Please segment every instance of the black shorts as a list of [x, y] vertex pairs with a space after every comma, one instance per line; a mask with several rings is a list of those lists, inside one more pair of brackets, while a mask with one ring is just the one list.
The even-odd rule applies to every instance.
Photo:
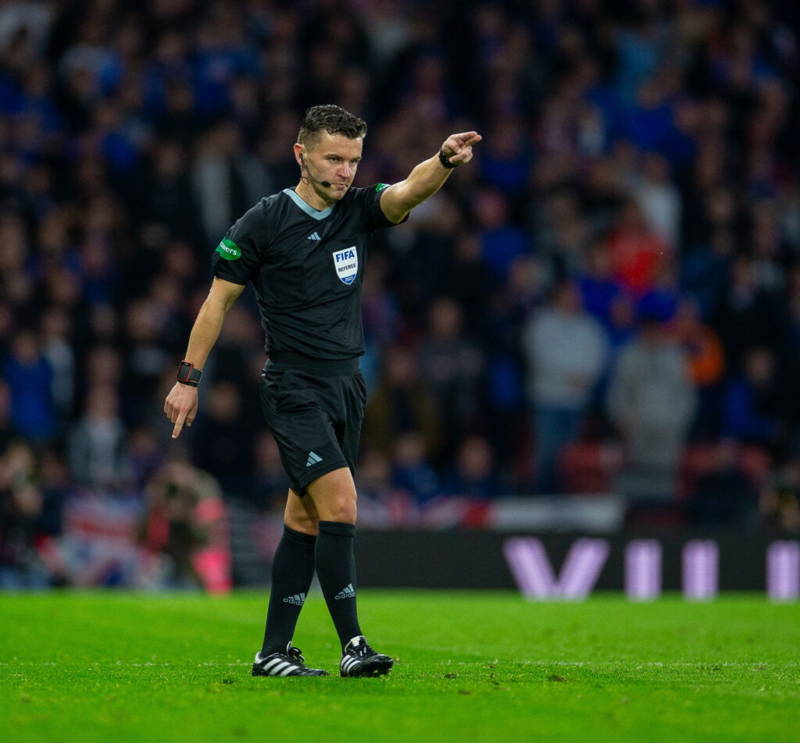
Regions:
[[339, 468], [348, 467], [354, 473], [359, 451], [360, 434], [366, 403], [366, 387], [356, 359], [335, 362], [308, 360], [285, 354], [274, 354], [263, 370], [260, 388], [260, 398], [264, 417], [275, 438], [291, 488], [301, 497], [309, 484], [321, 476]]

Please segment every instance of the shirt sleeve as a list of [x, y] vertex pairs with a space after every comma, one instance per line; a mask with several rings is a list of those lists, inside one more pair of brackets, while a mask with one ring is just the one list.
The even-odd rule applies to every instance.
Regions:
[[264, 204], [260, 202], [245, 213], [227, 232], [215, 249], [212, 258], [212, 272], [214, 276], [237, 284], [246, 285], [257, 271], [263, 260], [263, 251], [266, 246], [267, 233], [265, 224], [266, 220]]
[[383, 212], [380, 206], [380, 200], [382, 192], [391, 184], [379, 183], [372, 186], [357, 190], [360, 191], [359, 197], [362, 202], [367, 228], [370, 232], [404, 223], [408, 219], [409, 215], [407, 213], [401, 221], [396, 223], [389, 220]]

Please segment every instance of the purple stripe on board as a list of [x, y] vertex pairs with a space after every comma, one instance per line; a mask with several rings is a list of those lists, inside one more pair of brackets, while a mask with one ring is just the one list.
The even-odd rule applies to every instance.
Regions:
[[563, 598], [572, 599], [583, 599], [591, 592], [607, 559], [610, 547], [606, 540], [598, 539], [582, 538], [572, 545], [562, 570], [556, 589], [558, 595]]
[[507, 540], [503, 546], [504, 554], [517, 584], [524, 597], [531, 599], [551, 597], [555, 592], [555, 581], [552, 569], [540, 540], [533, 538], [513, 538]]
[[767, 591], [769, 598], [775, 601], [787, 601], [796, 600], [800, 594], [800, 545], [793, 541], [776, 541], [769, 546], [767, 553]]
[[657, 540], [634, 540], [627, 545], [625, 553], [625, 590], [628, 597], [633, 600], [651, 600], [660, 596], [662, 587], [661, 575], [662, 571], [662, 546]]
[[685, 598], [691, 600], [707, 600], [715, 597], [718, 592], [718, 545], [712, 540], [691, 540], [684, 545], [683, 552], [683, 593]]

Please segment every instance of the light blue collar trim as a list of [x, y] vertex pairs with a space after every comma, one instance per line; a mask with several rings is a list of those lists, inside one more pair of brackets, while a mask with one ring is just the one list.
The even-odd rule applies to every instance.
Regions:
[[335, 204], [323, 210], [317, 210], [304, 201], [293, 189], [287, 188], [282, 191], [288, 196], [289, 196], [296, 205], [309, 216], [317, 220], [322, 220], [331, 214], [335, 205]]

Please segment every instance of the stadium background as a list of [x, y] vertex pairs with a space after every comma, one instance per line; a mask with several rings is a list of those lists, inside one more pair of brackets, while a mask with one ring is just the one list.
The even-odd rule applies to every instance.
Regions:
[[648, 529], [676, 535], [705, 530], [791, 537], [800, 529], [799, 369], [800, 353], [799, 7], [785, 2], [543, 0], [537, 3], [310, 2], [151, 0], [134, 8], [116, 0], [0, 3], [0, 576], [3, 586], [98, 585], [225, 590], [232, 584], [264, 583], [287, 485], [254, 401], [265, 353], [251, 293], [234, 307], [204, 374], [199, 420], [173, 444], [161, 408], [209, 280], [209, 255], [229, 225], [258, 198], [297, 181], [291, 146], [306, 106], [334, 101], [366, 119], [370, 127], [357, 183], [393, 182], [436, 151], [447, 132], [476, 128], [485, 136], [472, 164], [460, 170], [405, 226], [376, 236], [363, 291], [369, 402], [358, 486], [362, 529], [485, 528], [536, 523], [536, 531]]

